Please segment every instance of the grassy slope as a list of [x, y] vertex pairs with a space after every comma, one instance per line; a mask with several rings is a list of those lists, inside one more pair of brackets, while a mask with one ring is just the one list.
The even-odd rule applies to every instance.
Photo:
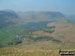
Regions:
[[12, 27], [8, 27], [6, 28], [0, 29], [0, 45], [4, 46], [8, 46], [8, 43], [14, 41], [16, 37], [16, 35], [24, 31], [23, 29], [19, 28]]
[[0, 49], [0, 56], [56, 56], [54, 55], [59, 56], [58, 51], [54, 50], [56, 51], [50, 51], [46, 50], [48, 51], [44, 50], [26, 50], [19, 48], [3, 48], [5, 49]]
[[75, 31], [75, 24], [73, 24], [64, 19], [62, 20], [57, 22], [56, 25], [55, 33], [54, 33], [56, 38], [66, 43], [71, 42], [75, 42], [75, 33], [74, 35]]
[[[26, 50], [23, 48], [15, 47], [11, 47], [9, 48], [0, 48], [0, 56], [62, 56], [60, 55], [59, 54], [59, 50], [38, 50], [40, 49], [36, 50]], [[71, 49], [72, 51], [74, 50], [72, 49]], [[69, 50], [68, 49], [68, 51], [69, 51]]]

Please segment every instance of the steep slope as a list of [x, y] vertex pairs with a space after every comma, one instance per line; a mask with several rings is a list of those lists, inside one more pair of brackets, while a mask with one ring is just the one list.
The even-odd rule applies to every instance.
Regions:
[[73, 24], [69, 21], [66, 19], [62, 19], [58, 21], [54, 24], [56, 26], [55, 31], [52, 35], [53, 36], [57, 39], [62, 41], [64, 44], [69, 43], [73, 44], [74, 42], [75, 44], [75, 33], [74, 35], [75, 31], [75, 24]]
[[74, 35], [75, 31], [75, 24], [70, 23], [68, 20], [63, 19], [61, 20], [56, 23], [56, 27], [55, 31], [56, 35], [57, 38], [62, 40], [64, 43], [75, 42], [75, 33]]
[[0, 28], [7, 27], [5, 26], [13, 25], [15, 20], [19, 17], [18, 16], [14, 11], [0, 11]]

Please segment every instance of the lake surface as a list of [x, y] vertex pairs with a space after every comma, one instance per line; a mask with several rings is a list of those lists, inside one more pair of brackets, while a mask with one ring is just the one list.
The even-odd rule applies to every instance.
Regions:
[[51, 23], [56, 21], [46, 21], [44, 22], [29, 22], [28, 24], [24, 24], [20, 26], [22, 27], [46, 27], [48, 23]]
[[[45, 21], [43, 22], [30, 22], [26, 24], [20, 25], [20, 27], [46, 27], [48, 23], [57, 22], [55, 21]], [[68, 20], [72, 23], [75, 23], [75, 19], [70, 19]]]

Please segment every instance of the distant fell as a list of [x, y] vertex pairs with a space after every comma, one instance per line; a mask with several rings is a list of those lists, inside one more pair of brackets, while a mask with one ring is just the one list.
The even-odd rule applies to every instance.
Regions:
[[14, 21], [16, 21], [14, 20], [18, 18], [18, 15], [13, 11], [8, 11], [4, 10], [6, 11], [2, 10], [0, 12], [0, 28], [1, 28], [14, 24], [13, 20]]
[[33, 22], [46, 21], [56, 20], [60, 19], [65, 18], [65, 15], [60, 12], [51, 12], [49, 11], [45, 12], [47, 11], [43, 11], [41, 12], [22, 12], [18, 13], [21, 19], [21, 20], [29, 22], [31, 22], [29, 21]]

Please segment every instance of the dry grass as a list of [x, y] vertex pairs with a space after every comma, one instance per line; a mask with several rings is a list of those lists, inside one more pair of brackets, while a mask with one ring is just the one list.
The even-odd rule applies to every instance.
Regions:
[[53, 51], [49, 50], [26, 50], [19, 48], [0, 48], [0, 56], [59, 56], [58, 51], [54, 50]]
[[[0, 48], [0, 56], [60, 56], [59, 53], [59, 49], [55, 50], [52, 50], [48, 49], [50, 50], [42, 49], [34, 49], [30, 48], [28, 51], [26, 48], [19, 47], [21, 46], [17, 46], [15, 47], [10, 47], [4, 48]], [[61, 50], [69, 50], [67, 51], [72, 50], [73, 51], [75, 49], [66, 49], [62, 46], [64, 49]], [[52, 45], [53, 49], [54, 47], [57, 48], [56, 46], [53, 47]], [[30, 47], [31, 47], [31, 46], [30, 45]], [[66, 45], [66, 47], [67, 47], [67, 46]], [[34, 48], [35, 48], [35, 47], [34, 46]], [[45, 48], [46, 48], [46, 47], [45, 46]]]

